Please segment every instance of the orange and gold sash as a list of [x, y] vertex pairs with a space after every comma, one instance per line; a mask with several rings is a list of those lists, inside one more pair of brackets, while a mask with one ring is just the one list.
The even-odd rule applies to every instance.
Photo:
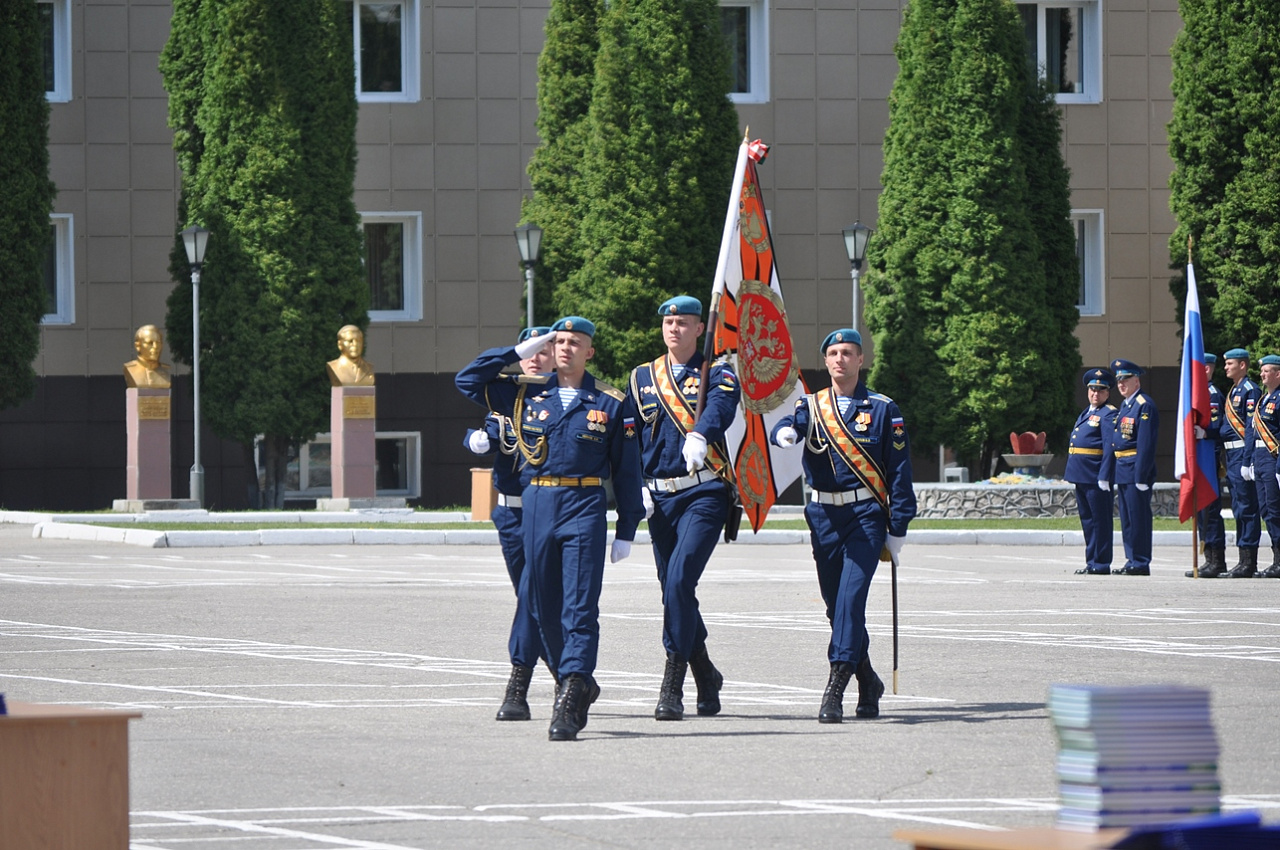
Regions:
[[[683, 434], [690, 433], [696, 424], [694, 407], [676, 385], [670, 369], [668, 356], [664, 355], [651, 362], [650, 367], [654, 385], [658, 391], [658, 399], [663, 408]], [[728, 463], [725, 454], [718, 444], [708, 444], [708, 466], [720, 477], [732, 483], [732, 469]]]
[[1280, 451], [1280, 442], [1270, 429], [1261, 415], [1263, 407], [1261, 398], [1254, 408], [1253, 424], [1255, 432], [1262, 441], [1270, 453], [1274, 456]]
[[861, 448], [854, 438], [840, 414], [834, 388], [812, 394], [817, 416], [817, 421], [828, 443], [887, 511], [889, 510], [888, 492], [884, 474], [876, 463]]
[[[1239, 439], [1245, 438], [1246, 424], [1229, 396], [1225, 405], [1226, 413], [1226, 418], [1229, 424]], [[1242, 398], [1247, 398], [1247, 396], [1242, 396]]]

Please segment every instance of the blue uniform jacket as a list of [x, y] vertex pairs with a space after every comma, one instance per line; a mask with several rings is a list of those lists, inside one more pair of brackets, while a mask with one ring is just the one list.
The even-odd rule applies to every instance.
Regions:
[[[623, 422], [624, 393], [586, 373], [577, 397], [566, 411], [561, 405], [554, 372], [545, 385], [529, 384], [525, 393], [521, 426], [527, 448], [534, 449], [540, 437], [545, 437], [546, 458], [536, 467], [526, 463], [522, 454], [517, 462], [524, 486], [535, 476], [594, 477], [613, 480], [618, 513], [615, 536], [621, 540], [633, 541], [639, 521], [644, 518], [636, 424]], [[455, 384], [466, 397], [501, 415], [512, 418], [520, 385], [519, 376], [501, 374], [505, 367], [520, 360], [513, 347], [488, 349], [455, 376]]]
[[[917, 507], [912, 481], [909, 447], [902, 416], [896, 404], [889, 397], [869, 392], [865, 384], [860, 382], [855, 391], [852, 403], [843, 417], [846, 422], [853, 424], [860, 414], [870, 413], [871, 419], [865, 431], [854, 430], [855, 439], [864, 453], [876, 462], [885, 474], [889, 503], [888, 533], [895, 537], [905, 536], [909, 521], [916, 515]], [[771, 441], [777, 446], [776, 435], [781, 428], [791, 426], [797, 431], [805, 452], [803, 460], [806, 481], [812, 489], [827, 492], [842, 492], [861, 486], [861, 482], [844, 461], [830, 451], [826, 443], [817, 443], [817, 432], [810, 434], [809, 395], [798, 401], [792, 414], [779, 420], [770, 434]]]
[[1220, 433], [1223, 444], [1244, 441], [1244, 445], [1226, 449], [1229, 471], [1233, 466], [1247, 465], [1253, 453], [1254, 444], [1249, 429], [1256, 405], [1262, 394], [1261, 388], [1245, 376], [1241, 381], [1231, 388], [1227, 395], [1227, 404], [1234, 408], [1245, 425], [1245, 433], [1242, 435], [1237, 432], [1226, 417], [1225, 410], [1220, 423]]
[[1139, 483], [1154, 485], [1156, 477], [1156, 448], [1159, 426], [1159, 417], [1156, 405], [1145, 392], [1139, 391], [1122, 402], [1117, 413], [1117, 421], [1113, 432], [1112, 449], [1115, 454], [1115, 484], [1132, 484]]
[[[516, 462], [520, 457], [514, 446], [515, 435], [509, 418], [491, 412], [484, 422], [483, 429], [490, 442], [490, 450], [484, 456], [494, 456], [493, 482], [497, 491], [507, 496], [519, 496], [523, 489], [520, 472]], [[463, 444], [469, 448], [469, 437], [479, 429], [468, 429]]]
[[1065, 481], [1076, 484], [1091, 484], [1096, 486], [1098, 481], [1111, 481], [1114, 474], [1114, 456], [1112, 452], [1112, 438], [1117, 419], [1117, 408], [1108, 404], [1098, 408], [1088, 407], [1079, 415], [1071, 434], [1069, 454], [1064, 473]]
[[[1257, 403], [1257, 410], [1273, 435], [1280, 439], [1280, 387], [1276, 390], [1263, 394]], [[1256, 443], [1260, 439], [1254, 426], [1251, 416], [1246, 434], [1246, 445], [1252, 458], [1255, 452], [1265, 461], [1268, 450], [1262, 447], [1257, 447]]]
[[[683, 477], [689, 473], [683, 456], [684, 434], [659, 403], [659, 393], [651, 373], [651, 364], [646, 363], [633, 370], [627, 396], [628, 416], [634, 416], [640, 431], [643, 476], [650, 479]], [[703, 436], [711, 447], [719, 444], [722, 449], [726, 431], [736, 416], [741, 392], [736, 376], [728, 364], [717, 362], [711, 365], [705, 407], [693, 430]], [[695, 405], [699, 388], [701, 367], [705, 357], [699, 352], [691, 358], [679, 383], [681, 391], [691, 406]], [[714, 486], [716, 482], [705, 482], [702, 486]]]

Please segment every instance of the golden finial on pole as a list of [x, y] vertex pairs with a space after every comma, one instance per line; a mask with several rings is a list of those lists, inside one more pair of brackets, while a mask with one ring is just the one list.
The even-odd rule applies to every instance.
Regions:
[[1187, 238], [1187, 262], [1190, 266], [1192, 262], [1192, 255], [1193, 237], [1189, 234]]
[[743, 143], [745, 144], [749, 142], [749, 125], [747, 125], [744, 131]]

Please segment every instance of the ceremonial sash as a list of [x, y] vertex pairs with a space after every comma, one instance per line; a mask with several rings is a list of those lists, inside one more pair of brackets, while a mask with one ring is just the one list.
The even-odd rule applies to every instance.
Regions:
[[[1225, 406], [1227, 421], [1239, 439], [1245, 438], [1246, 424], [1229, 395], [1228, 402]], [[1243, 400], [1248, 396], [1242, 395]]]
[[[651, 374], [659, 402], [667, 414], [683, 434], [687, 435], [696, 426], [695, 409], [676, 384], [671, 372], [667, 354], [652, 361], [650, 365]], [[732, 469], [718, 444], [708, 444], [708, 464], [715, 474], [728, 482], [732, 483]]]
[[816, 419], [830, 447], [847, 465], [887, 512], [889, 508], [888, 492], [884, 474], [876, 462], [865, 453], [849, 431], [847, 424], [840, 414], [834, 388], [809, 396], [813, 401], [812, 410], [816, 409]]
[[1263, 402], [1266, 397], [1258, 401], [1255, 407], [1253, 423], [1258, 438], [1262, 440], [1269, 452], [1274, 456], [1280, 451], [1280, 442], [1262, 417]]

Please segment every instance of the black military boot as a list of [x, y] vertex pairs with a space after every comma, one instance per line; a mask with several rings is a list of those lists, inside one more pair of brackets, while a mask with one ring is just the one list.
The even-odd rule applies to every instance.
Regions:
[[[1199, 568], [1198, 574], [1199, 578], [1215, 578], [1221, 576], [1226, 572], [1225, 557], [1225, 544], [1218, 546], [1205, 548], [1205, 564]], [[1192, 578], [1196, 577], [1195, 571], [1187, 571], [1185, 575]]]
[[1255, 574], [1255, 577], [1262, 578], [1280, 578], [1280, 542], [1276, 542], [1272, 544], [1273, 556], [1273, 564], [1265, 570]]
[[682, 720], [684, 715], [683, 698], [683, 688], [688, 662], [678, 654], [668, 652], [659, 698], [654, 715], [658, 721]]
[[527, 700], [527, 695], [533, 668], [513, 665], [503, 702], [496, 716], [498, 721], [526, 721], [531, 719], [530, 709]]
[[819, 723], [829, 724], [834, 723], [841, 723], [843, 719], [843, 700], [844, 692], [850, 679], [854, 672], [854, 666], [846, 662], [832, 662], [829, 679], [824, 694], [818, 718]]
[[719, 693], [723, 686], [724, 677], [710, 660], [705, 645], [693, 652], [689, 660], [689, 667], [693, 675], [697, 689], [697, 714], [701, 716], [713, 716], [719, 713], [721, 709]]
[[591, 685], [582, 674], [569, 674], [563, 681], [557, 693], [557, 697], [549, 729], [549, 741], [576, 741], [577, 734], [586, 724], [586, 714], [591, 702]]
[[855, 711], [855, 717], [862, 719], [873, 719], [879, 716], [879, 700], [885, 691], [885, 687], [882, 681], [872, 668], [868, 656], [864, 656], [856, 668], [855, 674], [858, 685], [858, 700]]
[[1220, 576], [1226, 578], [1245, 578], [1254, 576], [1257, 571], [1257, 558], [1258, 552], [1257, 548], [1240, 548], [1239, 553], [1239, 563], [1232, 569]]

